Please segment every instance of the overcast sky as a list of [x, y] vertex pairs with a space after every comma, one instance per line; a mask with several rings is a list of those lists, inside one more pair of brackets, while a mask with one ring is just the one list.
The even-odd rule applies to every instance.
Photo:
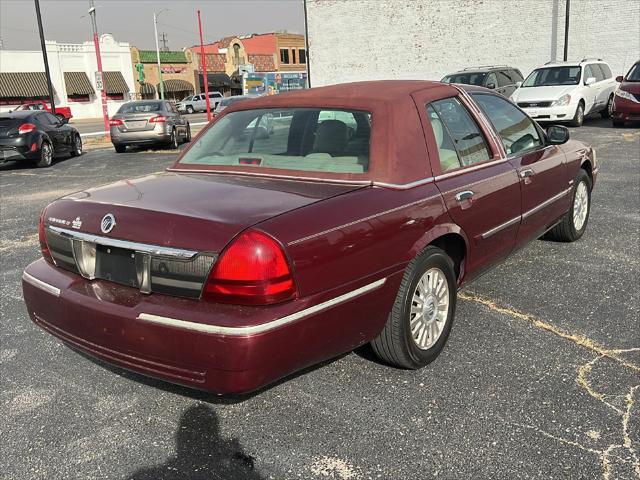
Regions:
[[[175, 50], [198, 44], [197, 9], [201, 10], [205, 42], [219, 39], [226, 36], [284, 30], [304, 34], [303, 0], [126, 0], [95, 0], [99, 33], [112, 33], [117, 41], [124, 41], [143, 49], [155, 49], [153, 22], [153, 10], [170, 9], [161, 14], [158, 20], [158, 31], [167, 33], [168, 47]], [[91, 39], [91, 26], [89, 17], [82, 18], [89, 8], [89, 0], [40, 0], [45, 39], [66, 43], [80, 43]], [[34, 4], [33, 0], [0, 0], [0, 36], [5, 50], [31, 50], [40, 48]]]

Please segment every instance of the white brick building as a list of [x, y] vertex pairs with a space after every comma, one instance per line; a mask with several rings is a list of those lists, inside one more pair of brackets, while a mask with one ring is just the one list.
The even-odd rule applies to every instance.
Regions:
[[[466, 67], [495, 64], [506, 64], [520, 69], [525, 76], [538, 66], [552, 60], [562, 60], [564, 47], [565, 0], [306, 0], [309, 50], [310, 84], [314, 86], [361, 80], [384, 79], [421, 79], [440, 80], [444, 75]], [[640, 0], [571, 0], [568, 60], [579, 60], [585, 57], [602, 58], [610, 64], [614, 75], [623, 75], [640, 56]]]

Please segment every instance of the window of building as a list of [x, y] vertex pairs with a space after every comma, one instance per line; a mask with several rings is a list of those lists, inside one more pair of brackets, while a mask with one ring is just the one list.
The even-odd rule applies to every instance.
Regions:
[[296, 58], [296, 49], [292, 49], [291, 51], [292, 57], [292, 62], [293, 64], [297, 63]]
[[124, 100], [124, 94], [122, 93], [107, 93], [106, 95], [108, 100]]
[[306, 64], [306, 50], [304, 49], [299, 49], [299, 63], [302, 64]]
[[280, 63], [285, 64], [289, 64], [289, 50], [287, 49], [280, 49]]
[[73, 95], [68, 95], [67, 98], [69, 102], [89, 102], [90, 98], [88, 94], [84, 95], [75, 94]]

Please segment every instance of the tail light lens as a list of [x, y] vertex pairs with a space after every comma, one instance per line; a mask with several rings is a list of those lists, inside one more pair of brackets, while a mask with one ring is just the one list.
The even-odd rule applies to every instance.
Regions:
[[122, 120], [118, 119], [110, 119], [109, 121], [109, 125], [112, 126], [121, 126], [124, 124]]
[[156, 116], [149, 119], [149, 123], [163, 123], [167, 121], [166, 117], [162, 116]]
[[18, 133], [20, 134], [24, 134], [32, 132], [36, 130], [37, 128], [35, 124], [29, 123], [23, 123], [18, 129]]
[[282, 247], [275, 239], [263, 232], [257, 231], [246, 231], [232, 242], [222, 254], [214, 266], [204, 287], [203, 295], [204, 299], [217, 302], [250, 305], [264, 305], [276, 303], [296, 298], [296, 289], [289, 263]]
[[54, 264], [54, 262], [49, 249], [46, 238], [45, 227], [45, 211], [43, 210], [40, 217], [38, 233], [39, 233], [39, 237], [40, 249], [43, 257], [48, 263]]

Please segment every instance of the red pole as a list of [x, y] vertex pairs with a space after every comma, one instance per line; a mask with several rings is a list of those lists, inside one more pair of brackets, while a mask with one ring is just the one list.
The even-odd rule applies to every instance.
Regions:
[[203, 80], [205, 91], [205, 100], [206, 102], [207, 118], [210, 122], [212, 118], [211, 114], [209, 94], [208, 85], [208, 79], [206, 67], [206, 60], [203, 41], [203, 36], [201, 18], [201, 13], [199, 9], [197, 12], [199, 26], [200, 40], [201, 44], [200, 46], [201, 62], [201, 66], [203, 74]]
[[97, 62], [97, 67], [102, 84], [101, 93], [101, 97], [104, 126], [108, 140], [110, 137], [109, 117], [108, 114], [106, 92], [104, 86], [104, 81], [98, 35], [97, 30], [97, 25], [95, 17], [96, 14], [94, 5], [92, 0], [89, 12], [92, 22], [94, 42]]

